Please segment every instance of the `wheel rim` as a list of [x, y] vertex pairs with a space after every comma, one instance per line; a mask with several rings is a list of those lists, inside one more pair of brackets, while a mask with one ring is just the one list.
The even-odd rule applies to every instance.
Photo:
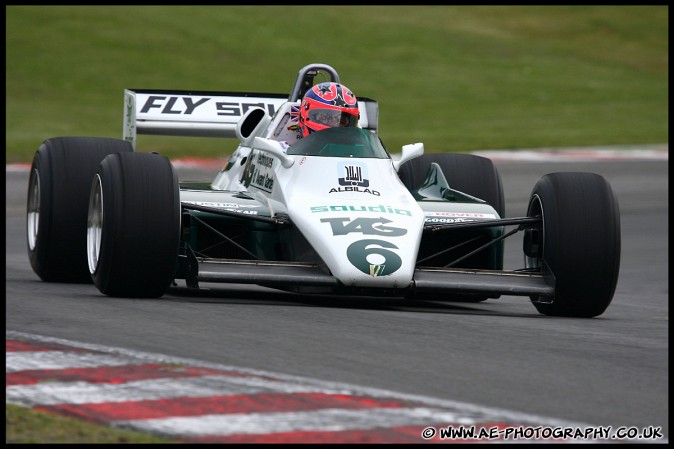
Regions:
[[[537, 194], [531, 198], [527, 212], [527, 217], [532, 217], [539, 216], [544, 219], [542, 204]], [[540, 269], [542, 266], [542, 257], [530, 257], [525, 254], [524, 258], [525, 268], [530, 269]], [[542, 241], [541, 244], [545, 241], [545, 232], [543, 224], [541, 224]]]
[[38, 235], [40, 211], [40, 189], [39, 172], [35, 168], [31, 173], [29, 183], [29, 187], [27, 211], [27, 233], [29, 249], [31, 251], [35, 250]]
[[101, 181], [98, 173], [94, 179], [90, 193], [89, 205], [87, 223], [87, 254], [89, 270], [92, 275], [96, 270], [100, 254], [103, 219], [103, 197]]

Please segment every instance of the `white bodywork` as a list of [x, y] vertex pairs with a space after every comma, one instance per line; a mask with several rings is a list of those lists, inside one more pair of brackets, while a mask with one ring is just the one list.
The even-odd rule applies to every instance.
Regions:
[[[337, 279], [346, 286], [405, 288], [412, 282], [417, 255], [425, 218], [424, 213], [415, 200], [399, 179], [392, 159], [350, 158], [286, 155], [278, 141], [294, 144], [296, 133], [287, 129], [293, 125], [289, 110], [300, 103], [289, 102], [281, 106], [273, 119], [263, 118], [252, 134], [245, 136], [238, 134], [242, 144], [236, 150], [226, 168], [217, 175], [211, 186], [214, 190], [245, 191], [269, 208], [270, 215], [285, 214], [301, 232]], [[420, 155], [424, 151], [421, 145], [410, 149], [410, 155]]]
[[[424, 213], [396, 175], [390, 160], [380, 159], [355, 159], [347, 160], [336, 158], [290, 156], [299, 160], [288, 169], [281, 167], [279, 162], [275, 161], [275, 187], [269, 195], [278, 208], [284, 207], [291, 220], [300, 230], [327, 265], [334, 276], [347, 286], [406, 287], [411, 283], [424, 221]], [[369, 180], [369, 188], [340, 185], [338, 179], [345, 177], [346, 171], [361, 170], [363, 179]]]
[[[329, 65], [313, 64], [301, 69], [291, 95], [181, 91], [125, 90], [124, 139], [136, 145], [137, 134], [150, 134], [225, 137], [237, 137], [241, 143], [212, 182], [209, 189], [181, 189], [181, 203], [207, 206], [229, 212], [277, 218], [286, 216], [307, 241], [329, 270], [331, 275], [346, 287], [374, 287], [403, 289], [415, 283], [415, 266], [425, 223], [485, 220], [500, 217], [489, 204], [424, 203], [424, 210], [400, 180], [397, 171], [404, 162], [423, 154], [423, 144], [419, 143], [404, 146], [400, 155], [379, 158], [288, 155], [284, 150], [298, 141], [297, 124], [302, 87], [320, 71], [327, 72], [335, 83], [340, 81], [337, 74]], [[378, 103], [373, 100], [359, 97], [359, 128], [375, 133], [378, 125]]]

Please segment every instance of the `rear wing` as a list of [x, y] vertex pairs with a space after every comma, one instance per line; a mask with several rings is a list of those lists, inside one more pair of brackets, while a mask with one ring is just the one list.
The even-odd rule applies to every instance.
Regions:
[[[289, 101], [289, 95], [280, 94], [190, 91], [125, 89], [123, 129], [123, 139], [131, 143], [135, 149], [137, 134], [235, 138], [236, 123], [250, 108], [263, 108], [272, 118], [280, 106]], [[378, 105], [375, 100], [358, 97], [360, 114], [359, 127], [377, 131], [378, 115]]]

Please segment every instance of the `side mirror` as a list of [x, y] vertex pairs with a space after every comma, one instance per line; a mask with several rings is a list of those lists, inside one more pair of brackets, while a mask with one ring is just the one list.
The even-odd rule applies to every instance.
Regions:
[[294, 158], [293, 158], [285, 153], [281, 145], [278, 141], [273, 140], [259, 137], [254, 137], [253, 142], [253, 149], [269, 153], [279, 159], [281, 163], [284, 168], [290, 168], [294, 163]]
[[271, 121], [271, 117], [267, 115], [265, 110], [261, 108], [253, 108], [246, 112], [244, 116], [238, 122], [235, 129], [235, 134], [240, 141], [242, 146], [250, 147], [252, 141], [255, 136], [262, 133], [267, 127]]
[[403, 163], [407, 161], [423, 155], [424, 151], [424, 143], [415, 143], [402, 146], [402, 154], [399, 160], [393, 162], [394, 167], [397, 172]]

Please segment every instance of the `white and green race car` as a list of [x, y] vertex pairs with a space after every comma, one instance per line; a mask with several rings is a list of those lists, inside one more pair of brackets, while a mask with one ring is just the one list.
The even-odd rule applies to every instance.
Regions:
[[[468, 154], [424, 154], [423, 143], [409, 144], [393, 157], [377, 135], [378, 102], [359, 97], [360, 120], [357, 128], [330, 128], [293, 141], [292, 132], [301, 98], [318, 76], [340, 83], [338, 72], [327, 64], [311, 64], [300, 70], [290, 95], [219, 92], [125, 90], [123, 138], [65, 137], [47, 139], [36, 152], [30, 174], [27, 211], [27, 237], [31, 267], [46, 282], [92, 282], [105, 295], [128, 297], [160, 297], [181, 278], [189, 289], [204, 283], [254, 284], [296, 292], [476, 301], [507, 295], [529, 297], [538, 311], [548, 315], [587, 317], [599, 316], [610, 305], [618, 278], [620, 258], [620, 220], [617, 200], [607, 180], [594, 173], [572, 172], [545, 174], [534, 186], [525, 215], [506, 219], [503, 189], [499, 173], [490, 159]], [[180, 182], [170, 160], [158, 154], [135, 151], [137, 134], [238, 137], [240, 144], [214, 179], [201, 182]], [[503, 270], [503, 240], [516, 232], [524, 232], [522, 269]]]

